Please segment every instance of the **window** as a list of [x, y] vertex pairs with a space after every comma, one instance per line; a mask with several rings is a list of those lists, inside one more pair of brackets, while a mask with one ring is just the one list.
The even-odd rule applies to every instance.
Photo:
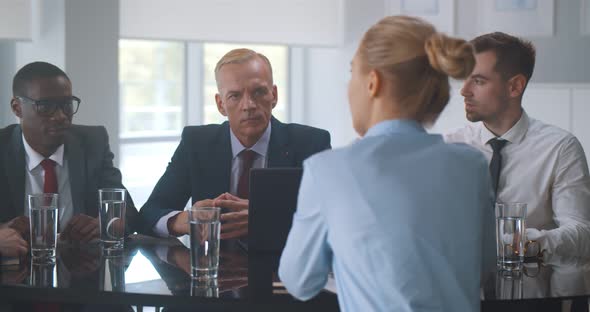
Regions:
[[120, 166], [123, 176], [123, 181], [132, 196], [137, 207], [141, 207], [145, 203], [157, 181], [164, 171], [178, 143], [180, 134], [186, 123], [185, 108], [185, 44], [178, 42], [135, 40], [119, 40], [120, 125]]
[[[222, 43], [207, 43], [203, 44], [167, 41], [139, 40], [120, 39], [119, 44], [120, 123], [120, 166], [123, 176], [123, 181], [132, 196], [137, 207], [141, 207], [149, 197], [153, 188], [165, 170], [170, 159], [179, 142], [182, 129], [187, 125], [189, 120], [197, 124], [221, 123], [227, 119], [218, 112], [214, 97], [217, 90], [214, 74], [215, 65], [222, 56], [230, 50], [236, 48], [250, 48], [267, 56], [272, 64], [274, 82], [277, 86], [279, 101], [272, 114], [280, 120], [288, 122], [289, 60], [289, 49], [285, 46], [226, 44]], [[194, 100], [189, 99], [189, 88], [198, 89]], [[194, 46], [201, 53], [189, 53], [186, 51], [195, 51]], [[198, 108], [188, 107], [189, 103], [194, 103]], [[191, 111], [196, 116], [188, 116]], [[199, 64], [194, 67], [188, 64]]]
[[184, 43], [135, 40], [120, 40], [120, 63], [119, 67], [120, 97], [121, 108], [120, 112], [121, 138], [162, 136], [167, 135], [178, 135], [184, 125], [184, 61]]

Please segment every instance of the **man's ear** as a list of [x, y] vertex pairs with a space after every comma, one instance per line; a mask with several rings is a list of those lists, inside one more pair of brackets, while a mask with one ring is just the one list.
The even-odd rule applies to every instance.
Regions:
[[380, 73], [373, 69], [369, 72], [367, 86], [367, 90], [369, 94], [371, 97], [375, 97], [379, 95], [381, 87], [381, 78]]
[[215, 99], [217, 106], [218, 110], [223, 116], [227, 117], [227, 113], [224, 106], [222, 101], [221, 96], [220, 94], [215, 94]]
[[509, 79], [508, 83], [509, 93], [510, 97], [517, 98], [522, 96], [527, 83], [527, 80], [525, 76], [521, 74], [519, 74]]
[[277, 104], [278, 100], [278, 95], [277, 86], [275, 85], [273, 85], [272, 90], [272, 94], [274, 98], [272, 106], [273, 110]]
[[20, 100], [19, 100], [15, 97], [13, 97], [10, 102], [11, 108], [13, 112], [18, 118], [22, 118], [22, 105]]

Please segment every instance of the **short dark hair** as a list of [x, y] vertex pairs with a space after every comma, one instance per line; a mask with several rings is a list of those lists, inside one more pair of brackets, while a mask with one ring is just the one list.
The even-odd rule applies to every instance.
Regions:
[[13, 90], [13, 96], [26, 96], [27, 85], [31, 82], [36, 79], [60, 77], [65, 77], [69, 82], [70, 80], [66, 73], [55, 65], [45, 62], [32, 62], [22, 67], [15, 75], [13, 79], [12, 92]]
[[476, 37], [470, 42], [474, 45], [475, 53], [480, 53], [489, 51], [493, 51], [496, 56], [496, 61], [495, 70], [506, 80], [520, 74], [524, 75], [528, 82], [531, 78], [534, 70], [536, 53], [535, 48], [531, 42], [502, 32], [494, 32]]

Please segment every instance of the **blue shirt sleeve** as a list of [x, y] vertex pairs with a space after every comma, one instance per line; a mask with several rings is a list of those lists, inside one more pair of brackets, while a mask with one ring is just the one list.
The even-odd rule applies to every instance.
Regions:
[[326, 284], [332, 261], [332, 252], [327, 240], [327, 226], [321, 212], [322, 197], [313, 178], [314, 167], [311, 159], [304, 162], [304, 172], [299, 192], [297, 209], [293, 219], [293, 223], [285, 247], [281, 256], [279, 268], [279, 276], [288, 291], [296, 298], [302, 300], [307, 300], [313, 297], [323, 289]]

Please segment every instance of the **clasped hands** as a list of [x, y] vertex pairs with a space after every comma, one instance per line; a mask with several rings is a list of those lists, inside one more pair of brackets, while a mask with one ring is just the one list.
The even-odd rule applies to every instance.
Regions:
[[[228, 212], [222, 213], [220, 217], [221, 225], [221, 230], [220, 239], [226, 239], [239, 238], [248, 234], [248, 209], [249, 201], [245, 199], [240, 198], [228, 193], [224, 193], [213, 199], [207, 199], [196, 202], [192, 207], [218, 207], [225, 208]], [[184, 235], [189, 233], [188, 218], [188, 212], [184, 211], [168, 219], [168, 229], [170, 234], [176, 236]]]

